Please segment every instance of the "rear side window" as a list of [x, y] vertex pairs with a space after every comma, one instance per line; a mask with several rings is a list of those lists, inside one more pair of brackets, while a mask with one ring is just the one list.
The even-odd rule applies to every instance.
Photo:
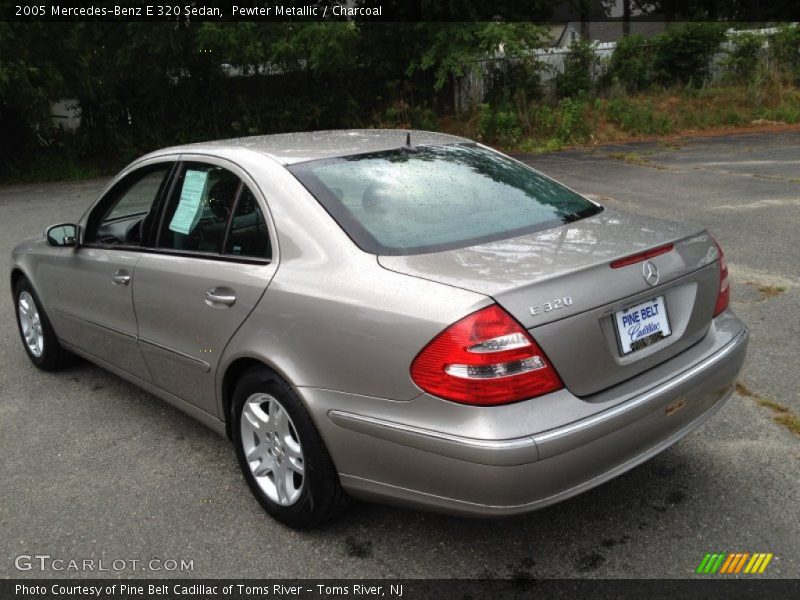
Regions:
[[183, 165], [172, 187], [164, 212], [157, 244], [159, 248], [210, 254], [222, 254], [237, 257], [270, 260], [272, 256], [269, 234], [265, 218], [252, 191], [237, 176], [227, 169], [211, 164], [192, 162]]
[[218, 166], [200, 163], [186, 163], [176, 181], [167, 204], [157, 245], [161, 248], [212, 253], [221, 253], [229, 217], [234, 206], [240, 184], [239, 178], [228, 170]]
[[224, 252], [231, 255], [267, 259], [271, 258], [271, 248], [265, 219], [252, 192], [244, 185], [236, 204], [227, 238]]
[[402, 255], [453, 249], [521, 235], [553, 227], [600, 212], [602, 208], [546, 177], [497, 153], [469, 144], [404, 149], [301, 163], [288, 168], [321, 203], [358, 246], [369, 253]]

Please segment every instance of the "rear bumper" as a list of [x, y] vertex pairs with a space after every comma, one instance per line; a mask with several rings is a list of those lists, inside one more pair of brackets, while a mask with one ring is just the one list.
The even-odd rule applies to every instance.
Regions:
[[[541, 414], [528, 425], [535, 432], [506, 438], [496, 434], [518, 430], [526, 408], [536, 416], [537, 398], [507, 410], [467, 407], [467, 420], [487, 421], [480, 429], [495, 435], [476, 436], [471, 422], [462, 420], [448, 428], [428, 396], [425, 402], [393, 403], [388, 409], [380, 400], [334, 398], [320, 390], [303, 390], [340, 473], [343, 486], [355, 496], [391, 503], [471, 515], [509, 515], [531, 511], [562, 500], [600, 484], [640, 464], [682, 438], [717, 412], [732, 394], [746, 354], [748, 332], [730, 312], [716, 320], [704, 341], [680, 360], [674, 359], [643, 375], [592, 398], [555, 398], [561, 405], [596, 411], [574, 420], [562, 420], [563, 425], [536, 430], [536, 424], [548, 422]], [[436, 430], [410, 418], [424, 408]]]

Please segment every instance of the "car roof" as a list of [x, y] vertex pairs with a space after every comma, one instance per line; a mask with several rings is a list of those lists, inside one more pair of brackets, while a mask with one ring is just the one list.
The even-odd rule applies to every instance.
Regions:
[[168, 148], [149, 154], [148, 158], [165, 154], [184, 153], [210, 153], [222, 156], [229, 152], [245, 149], [261, 153], [285, 165], [314, 160], [390, 150], [405, 146], [409, 135], [411, 146], [458, 144], [472, 142], [465, 138], [446, 134], [424, 131], [401, 129], [350, 129], [277, 134], [227, 139], [182, 145]]

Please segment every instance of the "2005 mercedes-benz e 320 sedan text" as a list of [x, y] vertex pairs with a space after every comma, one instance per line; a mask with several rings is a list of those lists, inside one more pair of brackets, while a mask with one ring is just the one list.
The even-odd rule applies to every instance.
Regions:
[[730, 310], [727, 266], [720, 247], [704, 229], [606, 210], [529, 167], [469, 140], [433, 133], [368, 130], [279, 135], [188, 145], [150, 153], [121, 172], [77, 223], [57, 225], [14, 249], [11, 282], [24, 349], [37, 367], [52, 370], [71, 351], [131, 381], [232, 438], [246, 482], [270, 515], [294, 527], [311, 526], [338, 512], [350, 496], [464, 514], [505, 515], [533, 510], [580, 493], [645, 461], [703, 423], [729, 399], [745, 356], [748, 330]]

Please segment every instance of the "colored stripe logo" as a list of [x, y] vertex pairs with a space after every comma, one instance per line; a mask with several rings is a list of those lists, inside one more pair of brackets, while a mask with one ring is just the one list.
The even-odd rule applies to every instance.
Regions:
[[696, 570], [697, 574], [763, 574], [774, 555], [773, 553], [752, 553], [743, 552], [739, 553], [706, 553]]

